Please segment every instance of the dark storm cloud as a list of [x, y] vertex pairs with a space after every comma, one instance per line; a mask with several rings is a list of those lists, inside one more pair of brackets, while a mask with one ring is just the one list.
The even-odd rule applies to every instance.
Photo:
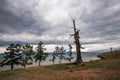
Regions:
[[44, 29], [44, 24], [43, 26], [44, 22], [44, 19], [43, 21], [41, 17], [41, 22], [40, 20], [39, 24], [36, 24], [36, 20], [32, 18], [34, 17], [31, 16], [31, 12], [28, 10], [29, 11], [25, 11], [25, 13], [23, 15], [19, 16], [18, 16], [14, 13], [7, 9], [6, 6], [10, 5], [6, 2], [4, 2], [8, 0], [0, 0], [0, 34], [3, 34], [1, 33], [6, 34], [19, 34], [23, 32], [33, 33], [35, 34], [39, 34], [40, 36], [40, 33], [36, 31], [38, 31], [42, 32], [46, 29]]
[[[8, 0], [0, 0], [0, 37], [1, 35], [0, 40], [0, 46], [9, 45], [7, 44], [14, 43], [19, 43], [24, 44], [26, 41], [31, 44], [31, 40], [30, 42], [27, 41], [29, 41], [27, 37], [33, 36], [30, 34], [38, 35], [39, 37], [42, 33], [43, 32], [45, 31], [48, 24], [40, 15], [39, 18], [39, 22], [36, 20], [32, 14], [32, 11], [28, 10], [30, 9], [25, 10], [23, 9], [20, 11], [17, 11], [13, 12], [14, 8], [13, 9], [10, 7], [9, 6], [10, 4], [6, 1]], [[20, 15], [16, 15], [17, 12], [20, 12], [18, 13], [23, 12], [21, 11], [24, 10], [24, 12], [24, 13], [19, 16]], [[35, 37], [33, 37], [34, 43], [35, 43], [36, 39], [35, 41]], [[24, 35], [25, 34], [26, 34], [28, 35], [25, 35], [25, 37], [24, 38]], [[24, 34], [23, 35], [22, 34], [23, 32]], [[18, 38], [17, 40], [15, 39]], [[24, 39], [22, 40], [23, 37]], [[7, 34], [7, 38], [6, 36]], [[14, 36], [15, 34], [15, 38]], [[21, 36], [19, 36], [20, 34]], [[22, 4], [21, 5], [22, 7]], [[26, 40], [25, 38], [26, 37]]]
[[[63, 20], [67, 18], [66, 17], [61, 15], [65, 15], [66, 14], [59, 9], [63, 9], [67, 8], [66, 7], [72, 11], [69, 12], [74, 12], [78, 15], [72, 15], [78, 18], [75, 21], [81, 24], [76, 24], [79, 29], [81, 29], [80, 33], [81, 39], [85, 39], [83, 40], [81, 40], [83, 45], [84, 44], [86, 45], [88, 44], [107, 43], [111, 41], [118, 42], [120, 42], [120, 37], [119, 39], [120, 31], [120, 0], [75, 0], [77, 1], [71, 0], [69, 2], [65, 0], [64, 1], [60, 1], [61, 3], [59, 6], [54, 3], [57, 0], [54, 0], [49, 3], [49, 1], [45, 0], [45, 6], [44, 3], [43, 5], [41, 0], [40, 1], [38, 0], [38, 2], [33, 0], [34, 1], [30, 0], [27, 2], [24, 2], [24, 0], [21, 0], [21, 2], [18, 0], [11, 0], [11, 4], [6, 0], [0, 0], [0, 36], [2, 35], [3, 37], [7, 34], [10, 36], [14, 35], [12, 34], [17, 34], [26, 33], [30, 35], [26, 36], [26, 39], [31, 36], [34, 40], [33, 44], [34, 43], [39, 42], [37, 41], [41, 40], [45, 41], [46, 44], [67, 44], [75, 42], [71, 39], [69, 38], [69, 34], [74, 33], [72, 32], [74, 31], [69, 29], [73, 26], [72, 24], [72, 20], [70, 23], [70, 20]], [[7, 44], [13, 41], [11, 40], [10, 42], [9, 38], [6, 38], [6, 36], [4, 40], [3, 38], [0, 38], [1, 42], [0, 45], [4, 45], [5, 42]], [[19, 4], [16, 8], [15, 6], [12, 8], [8, 6], [12, 4], [12, 1], [13, 1], [14, 4]], [[30, 1], [32, 1], [30, 4], [36, 2], [37, 2], [38, 5], [28, 5]], [[32, 34], [37, 35], [33, 37], [30, 34]], [[36, 36], [38, 36], [41, 38], [36, 39]], [[22, 41], [17, 39], [18, 40], [14, 42], [20, 41]], [[5, 39], [7, 39], [9, 40], [5, 41]], [[64, 10], [62, 11], [66, 11], [68, 10]], [[46, 35], [48, 36], [46, 37], [44, 37]], [[42, 39], [41, 36], [43, 36], [43, 37]], [[17, 36], [18, 38], [20, 37], [18, 36]], [[28, 4], [24, 4], [27, 3], [28, 3]], [[61, 17], [56, 17], [59, 16]], [[50, 24], [49, 22], [50, 19]], [[83, 26], [85, 27], [80, 27]], [[20, 6], [20, 10], [19, 8]], [[66, 38], [67, 36], [67, 40]]]
[[[31, 26], [27, 23], [23, 22], [23, 20], [15, 15], [9, 11], [5, 10], [0, 10], [0, 32], [5, 33], [16, 33], [21, 32], [26, 29], [27, 29], [28, 26]], [[11, 31], [12, 29], [13, 31], [14, 32]], [[23, 28], [24, 25], [24, 30]]]
[[[0, 46], [4, 46], [2, 47], [7, 46], [12, 43], [17, 44], [18, 44], [22, 45], [26, 43], [27, 42], [15, 41], [4, 41], [0, 40]], [[32, 43], [31, 42], [31, 44], [32, 44]]]
[[92, 38], [99, 37], [101, 40], [96, 41], [96, 43], [103, 42], [107, 42], [107, 40], [116, 40], [116, 38], [118, 42], [118, 40], [120, 41], [119, 37], [120, 33], [120, 1], [118, 0], [105, 0], [99, 1], [101, 0], [99, 0], [93, 1], [93, 5], [94, 5], [94, 1], [95, 3], [98, 2], [99, 5], [97, 5], [95, 7], [96, 9], [88, 13], [87, 14], [87, 10], [84, 14], [81, 19], [84, 23], [88, 24], [87, 29], [87, 30], [82, 31], [82, 34], [84, 34], [82, 37]]
[[0, 0], [0, 9], [4, 7], [5, 3], [5, 0]]

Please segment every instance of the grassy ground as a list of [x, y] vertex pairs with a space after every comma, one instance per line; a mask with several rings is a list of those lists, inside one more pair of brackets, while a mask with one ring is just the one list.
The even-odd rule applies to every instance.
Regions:
[[65, 64], [55, 65], [40, 67], [32, 67], [24, 69], [19, 69], [11, 71], [6, 71], [0, 72], [0, 80], [120, 80], [120, 57], [116, 57], [118, 58], [108, 58], [101, 60], [93, 61], [85, 63], [85, 66], [79, 66], [72, 64]]
[[100, 57], [102, 59], [111, 59], [120, 58], [120, 50], [115, 50], [117, 51], [105, 52], [97, 56]]

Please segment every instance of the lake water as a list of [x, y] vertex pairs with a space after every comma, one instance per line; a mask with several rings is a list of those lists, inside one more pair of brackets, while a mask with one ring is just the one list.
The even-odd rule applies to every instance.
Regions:
[[[82, 58], [84, 62], [87, 62], [92, 60], [96, 60], [100, 59], [96, 56], [100, 53], [94, 53], [90, 52], [88, 53], [82, 53]], [[50, 65], [54, 64], [51, 62], [53, 61], [49, 61], [51, 58], [52, 60], [52, 55], [49, 55], [46, 60], [41, 62], [41, 66]], [[5, 67], [0, 67], [0, 71], [10, 70], [10, 66], [3, 66]], [[33, 60], [33, 64], [26, 67], [38, 66], [38, 63], [34, 63], [36, 62]], [[16, 66], [15, 64], [14, 69], [23, 68], [23, 66], [17, 65]], [[72, 60], [73, 63], [76, 59], [76, 54], [75, 52], [72, 56], [75, 58], [73, 59]], [[59, 64], [59, 59], [57, 58], [56, 57], [55, 64]], [[69, 61], [63, 60], [62, 59], [62, 63], [69, 63]], [[0, 63], [3, 59], [3, 55], [0, 55]], [[66, 56], [67, 58], [67, 55]]]

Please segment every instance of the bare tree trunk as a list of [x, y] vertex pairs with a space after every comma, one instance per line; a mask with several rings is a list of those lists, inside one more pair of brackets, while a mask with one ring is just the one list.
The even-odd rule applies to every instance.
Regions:
[[79, 31], [81, 30], [76, 30], [75, 20], [73, 20], [74, 32], [74, 36], [76, 47], [77, 56], [75, 64], [76, 62], [77, 65], [81, 65], [84, 64], [84, 63], [81, 56], [81, 45], [79, 40], [80, 36], [79, 38]]
[[61, 59], [59, 57], [59, 64], [61, 64]]
[[26, 56], [25, 59], [24, 68], [26, 68], [27, 58]]
[[39, 65], [40, 67], [41, 60], [39, 60]]
[[[71, 59], [70, 59], [70, 64], [71, 64]], [[71, 57], [70, 57], [71, 58]]]
[[54, 66], [54, 62], [53, 60], [53, 64]]
[[14, 64], [11, 64], [11, 70], [13, 70], [14, 66]]

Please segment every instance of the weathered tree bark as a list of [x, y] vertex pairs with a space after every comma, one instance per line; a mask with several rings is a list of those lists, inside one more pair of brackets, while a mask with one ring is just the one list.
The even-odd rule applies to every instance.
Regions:
[[84, 63], [81, 56], [81, 45], [79, 40], [80, 36], [79, 38], [79, 31], [81, 31], [76, 29], [75, 20], [73, 20], [74, 32], [73, 36], [74, 36], [76, 47], [77, 56], [76, 59], [75, 63], [78, 65], [83, 65]]

